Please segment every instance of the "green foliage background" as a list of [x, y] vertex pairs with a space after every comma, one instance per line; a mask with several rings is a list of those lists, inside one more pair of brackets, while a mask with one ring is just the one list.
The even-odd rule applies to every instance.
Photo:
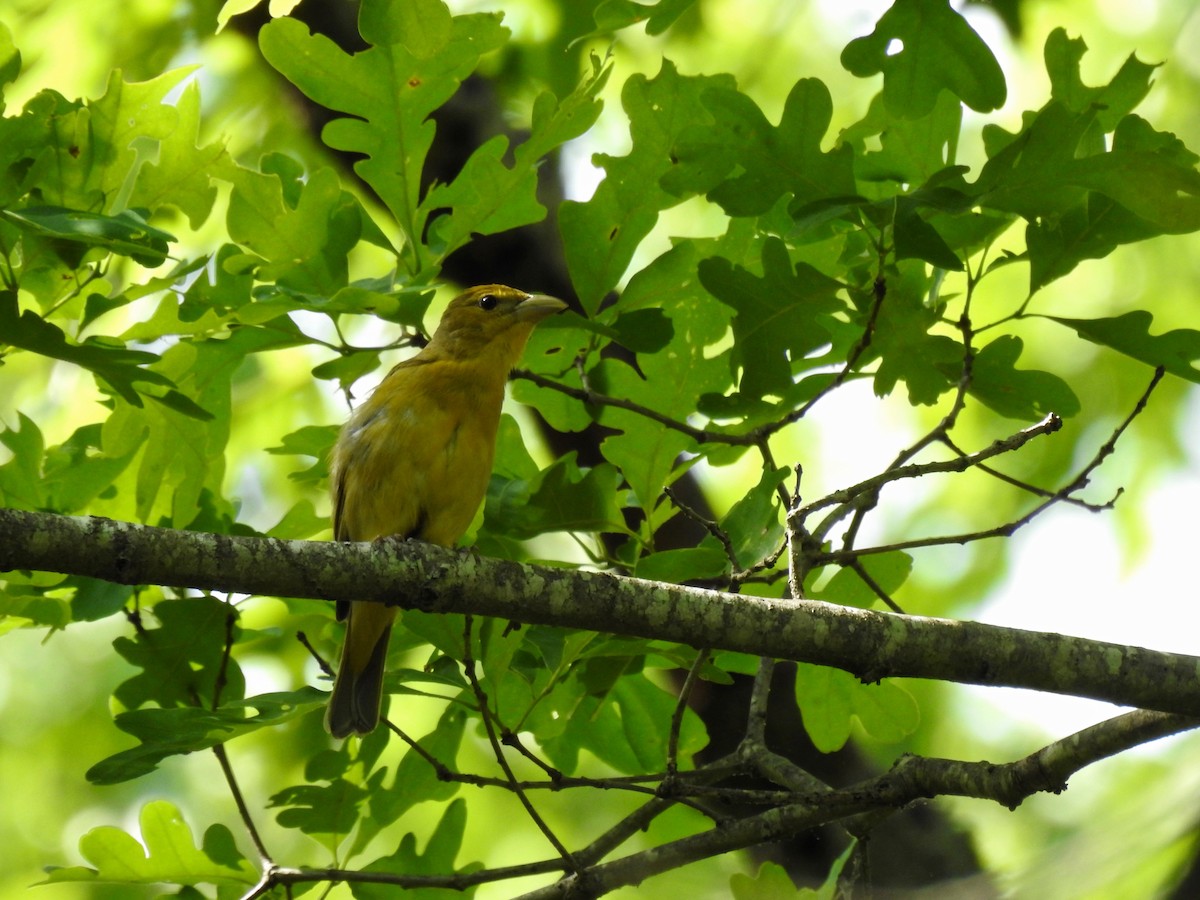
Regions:
[[[718, 541], [658, 552], [653, 533], [678, 511], [662, 490], [690, 467], [699, 473], [741, 568], [753, 567], [780, 545], [778, 490], [795, 461], [805, 463], [805, 497], [842, 485], [847, 441], [875, 441], [857, 409], [895, 424], [877, 467], [943, 415], [960, 379], [964, 334], [955, 324], [970, 296], [974, 374], [955, 440], [976, 448], [1052, 411], [1076, 419], [1063, 436], [1014, 462], [1014, 476], [1057, 485], [1128, 410], [1158, 364], [1172, 373], [1104, 483], [1130, 492], [1113, 519], [1135, 549], [1142, 529], [1135, 498], [1184, 456], [1177, 420], [1186, 382], [1198, 381], [1194, 235], [1200, 226], [1195, 70], [1172, 40], [1200, 27], [1183, 0], [1161, 3], [1154, 25], [1131, 37], [1087, 3], [1024, 4], [1025, 38], [1011, 45], [985, 13], [986, 42], [940, 0], [879, 4], [857, 21], [836, 20], [817, 4], [745, 7], [717, 2], [506, 4], [505, 16], [433, 2], [366, 2], [359, 28], [370, 49], [351, 56], [286, 16], [264, 27], [257, 45], [230, 27], [216, 34], [217, 3], [24, 3], [2, 17], [0, 153], [0, 498], [6, 506], [127, 519], [180, 528], [301, 538], [327, 535], [323, 456], [352, 396], [409, 349], [451, 291], [436, 288], [444, 260], [471, 239], [541, 220], [535, 173], [564, 144], [569, 162], [595, 150], [600, 184], [558, 208], [562, 243], [581, 310], [540, 328], [524, 363], [537, 376], [632, 401], [694, 431], [518, 380], [512, 394], [562, 431], [608, 426], [597, 465], [550, 456], [517, 404], [503, 427], [492, 489], [471, 540], [486, 554], [614, 565], [655, 580], [727, 579], [731, 560]], [[332, 750], [320, 727], [321, 683], [295, 632], [331, 657], [338, 633], [324, 604], [266, 597], [228, 603], [47, 575], [8, 573], [2, 598], [4, 739], [0, 744], [6, 894], [42, 878], [41, 865], [85, 863], [103, 879], [129, 865], [137, 880], [216, 884], [219, 896], [236, 896], [256, 878], [212, 755], [192, 752], [225, 740], [280, 861], [434, 872], [542, 855], [538, 834], [497, 834], [496, 823], [523, 815], [510, 798], [453, 788], [380, 735]], [[631, 774], [663, 767], [672, 699], [662, 672], [691, 663], [691, 649], [537, 628], [508, 635], [489, 622], [476, 636], [484, 683], [509, 725], [532, 734], [549, 762], [567, 771]], [[1112, 763], [1092, 796], [1032, 802], [1016, 814], [954, 803], [988, 867], [1017, 887], [1098, 892], [1167, 883], [1192, 849], [1184, 837], [1195, 813], [1159, 780], [1168, 757]], [[797, 687], [815, 744], [833, 750], [855, 733], [885, 762], [904, 750], [970, 757], [1020, 755], [1035, 746], [1027, 733], [986, 741], [960, 727], [945, 691], [923, 684], [868, 690], [842, 673], [802, 666]], [[400, 719], [466, 772], [489, 768], [477, 723], [455, 704], [417, 698], [461, 693], [462, 621], [409, 613], [391, 651]], [[872, 573], [912, 613], [966, 616], [1006, 574], [1006, 553], [984, 543], [915, 557], [893, 552], [871, 563]], [[497, 136], [477, 148], [457, 177], [422, 194], [419, 180], [435, 131], [428, 117], [476, 69], [494, 77], [524, 141]], [[879, 539], [988, 526], [1020, 515], [1028, 499], [981, 475], [929, 486], [885, 510]], [[281, 92], [281, 77], [336, 114], [321, 136], [329, 147], [361, 155], [351, 178], [310, 138]], [[730, 857], [673, 874], [672, 890], [721, 897], [746, 861]], [[1162, 792], [1161, 815], [1112, 855], [1104, 826]], [[79, 867], [56, 870], [46, 896], [129, 896]], [[812, 596], [862, 606], [876, 601], [853, 576], [815, 572]], [[874, 337], [843, 389], [784, 429], [831, 382], [875, 314]], [[538, 798], [558, 834], [586, 841], [569, 796]], [[654, 825], [648, 843], [687, 833], [698, 822], [685, 812]], [[702, 725], [686, 719], [683, 756], [704, 746]], [[615, 816], [633, 801], [604, 794], [595, 816]], [[138, 634], [122, 614], [137, 605], [150, 631]], [[726, 671], [750, 671], [752, 660], [718, 659]], [[141, 833], [151, 852], [147, 862], [125, 832]], [[636, 368], [606, 351], [617, 344], [636, 356]], [[887, 302], [874, 311], [877, 278], [887, 281]], [[779, 580], [744, 589], [779, 595]]]

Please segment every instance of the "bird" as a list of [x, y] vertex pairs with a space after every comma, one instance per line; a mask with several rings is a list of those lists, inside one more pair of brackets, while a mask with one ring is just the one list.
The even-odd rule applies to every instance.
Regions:
[[[468, 289], [450, 302], [429, 342], [419, 353], [395, 366], [365, 402], [353, 410], [335, 443], [329, 460], [334, 541], [368, 541], [395, 536], [451, 547], [460, 540], [481, 504], [489, 482], [506, 382], [536, 324], [568, 307], [557, 298], [490, 283]], [[337, 601], [337, 620], [346, 622], [346, 633], [325, 720], [325, 728], [335, 739], [370, 732], [378, 725], [388, 644], [397, 609], [380, 603]]]

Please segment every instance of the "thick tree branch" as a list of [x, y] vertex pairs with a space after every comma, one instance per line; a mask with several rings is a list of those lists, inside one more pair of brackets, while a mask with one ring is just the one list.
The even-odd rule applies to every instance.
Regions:
[[1014, 762], [1001, 764], [905, 756], [887, 773], [842, 790], [819, 791], [753, 816], [721, 823], [709, 830], [619, 858], [522, 895], [522, 900], [550, 900], [554, 898], [597, 897], [623, 886], [640, 884], [648, 878], [705, 858], [788, 836], [827, 822], [889, 810], [898, 810], [915, 801], [947, 794], [993, 799], [1013, 807], [1037, 791], [1061, 792], [1071, 774], [1097, 761], [1143, 743], [1198, 726], [1194, 719], [1140, 710], [1094, 725]]
[[1186, 715], [1200, 715], [1200, 658], [1065, 636], [952, 620], [890, 614], [810, 601], [771, 600], [594, 573], [519, 564], [413, 542], [337, 543], [248, 538], [154, 528], [100, 518], [82, 518], [0, 509], [0, 570], [29, 569], [88, 576], [125, 584], [155, 584], [254, 594], [383, 602], [435, 612], [475, 613], [526, 622], [612, 632], [839, 667], [871, 683], [885, 677], [914, 677], [1050, 691]]

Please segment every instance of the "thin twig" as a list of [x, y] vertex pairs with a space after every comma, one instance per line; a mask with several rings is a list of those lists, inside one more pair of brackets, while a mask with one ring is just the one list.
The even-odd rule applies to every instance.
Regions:
[[313, 646], [304, 631], [297, 631], [296, 636], [297, 641], [307, 650], [310, 655], [316, 662], [323, 673], [330, 678], [335, 677], [335, 672], [326, 659]]
[[461, 773], [454, 772], [420, 744], [418, 740], [414, 739], [388, 718], [384, 716], [383, 721], [390, 731], [398, 737], [414, 752], [434, 768], [435, 774], [439, 781], [447, 782], [463, 780]]
[[233, 608], [227, 605], [226, 610], [224, 642], [222, 654], [213, 685], [213, 695], [211, 699], [211, 709], [216, 710], [221, 706], [221, 696], [227, 683], [228, 669], [234, 638], [234, 627], [238, 618]]
[[679, 737], [683, 721], [694, 685], [698, 679], [700, 670], [708, 663], [711, 651], [701, 647], [688, 672], [680, 691], [670, 724], [666, 770], [669, 778], [678, 772], [678, 753]]
[[[795, 511], [792, 515], [803, 521], [816, 511], [832, 506], [845, 506], [860, 497], [875, 492], [887, 484], [905, 479], [923, 477], [931, 474], [964, 472], [983, 461], [1019, 449], [1035, 438], [1057, 432], [1062, 426], [1062, 419], [1052, 412], [1038, 423], [994, 442], [984, 449], [962, 457], [919, 464], [910, 464], [882, 472], [847, 488], [835, 491]], [[814, 532], [814, 536], [820, 537], [820, 533]]]
[[1130, 412], [1111, 434], [1109, 438], [1099, 449], [1089, 464], [1083, 469], [1072, 483], [1059, 493], [1063, 496], [1068, 495], [1086, 486], [1093, 471], [1097, 468], [1115, 451], [1116, 443], [1132, 423], [1145, 409], [1152, 394], [1165, 375], [1165, 367], [1159, 365], [1155, 370], [1149, 383]]
[[[1118, 425], [1092, 458], [1068, 484], [1048, 496], [1044, 501], [1016, 520], [988, 529], [965, 533], [916, 539], [868, 548], [859, 548], [849, 551], [814, 552], [811, 561], [812, 567], [832, 563], [847, 565], [867, 555], [953, 544], [962, 544], [995, 537], [1009, 537], [1055, 504], [1063, 501], [1086, 486], [1091, 475], [1106, 458], [1113, 453], [1117, 442], [1138, 415], [1144, 411], [1151, 395], [1164, 375], [1164, 369], [1159, 367], [1131, 411]], [[914, 467], [910, 466], [896, 471], [901, 472]], [[972, 457], [959, 457], [962, 462]]]
[[849, 564], [849, 568], [858, 576], [877, 597], [894, 612], [904, 614], [903, 610], [878, 583], [870, 574], [860, 560], [856, 559]]
[[[234, 800], [239, 816], [259, 855], [264, 869], [271, 869], [274, 864], [251, 814], [229, 759], [223, 743], [216, 743], [211, 749], [221, 769], [227, 785]], [[237, 618], [235, 610], [231, 607], [227, 607], [226, 612], [224, 645], [221, 660], [214, 681], [211, 707], [214, 711], [219, 708], [221, 703], [221, 695], [227, 682], [227, 674], [234, 637], [234, 628]]]
[[719, 523], [703, 515], [681, 499], [670, 486], [663, 486], [663, 493], [681, 513], [701, 526], [721, 544], [734, 572], [740, 570], [740, 564], [731, 540], [728, 534], [720, 527]]
[[218, 743], [211, 748], [213, 753], [217, 760], [235, 803], [239, 816], [259, 855], [264, 868], [268, 869], [273, 866], [273, 861], [256, 826], [227, 755], [224, 744]]
[[[889, 465], [886, 471], [892, 471], [907, 463], [926, 447], [948, 434], [953, 429], [961, 412], [965, 407], [967, 397], [973, 378], [975, 354], [972, 342], [973, 333], [970, 315], [970, 308], [974, 289], [977, 279], [967, 266], [967, 289], [962, 312], [957, 323], [962, 338], [963, 356], [954, 398], [949, 409], [936, 426], [914, 443], [900, 452]], [[852, 519], [843, 536], [842, 549], [847, 552], [853, 549], [866, 515], [878, 503], [878, 489], [843, 508], [832, 512], [814, 531], [820, 541], [847, 512], [853, 512]]]
[[798, 409], [773, 424], [772, 430], [776, 431], [805, 417], [818, 402], [845, 383], [872, 342], [876, 329], [878, 317], [887, 293], [887, 284], [886, 279], [881, 272], [876, 278], [872, 286], [873, 300], [863, 332], [851, 350], [842, 368], [834, 378]]
[[487, 697], [476, 675], [472, 644], [473, 616], [469, 614], [464, 617], [464, 651], [463, 664], [466, 676], [478, 703], [482, 722], [497, 761], [507, 778], [512, 790], [534, 823], [562, 858], [568, 869], [577, 873], [581, 870], [571, 853], [549, 827], [534, 807], [520, 786], [505, 756], [493, 723]]
[[528, 863], [445, 875], [410, 875], [391, 872], [371, 871], [355, 871], [332, 867], [323, 869], [297, 869], [278, 867], [269, 870], [258, 884], [243, 896], [240, 900], [255, 900], [268, 894], [276, 887], [319, 882], [358, 884], [383, 884], [398, 888], [443, 888], [462, 891], [477, 885], [563, 871], [563, 860], [557, 858]]
[[759, 437], [753, 432], [741, 434], [713, 431], [693, 426], [626, 399], [601, 394], [586, 387], [578, 388], [560, 383], [537, 373], [522, 369], [513, 371], [513, 377], [530, 381], [537, 386], [556, 391], [589, 405], [598, 406], [608, 406], [633, 412], [692, 438], [700, 443], [719, 443], [737, 446], [754, 446]]
[[[680, 799], [673, 794], [669, 796], [660, 796], [642, 806], [608, 829], [590, 844], [575, 855], [577, 860], [585, 866], [592, 866], [629, 838], [642, 831], [658, 816], [675, 806]], [[711, 762], [691, 772], [679, 773], [674, 781], [676, 789], [685, 779], [696, 784], [712, 783], [745, 772], [745, 766], [735, 754]]]
[[[981, 463], [975, 468], [1015, 488], [1040, 497], [1052, 497], [1056, 492], [1030, 483], [1006, 474], [991, 466]], [[1095, 503], [1076, 497], [1063, 497], [1062, 502], [1095, 512], [1102, 512], [1114, 508], [1117, 501], [1124, 492], [1124, 488], [1118, 488], [1112, 497], [1104, 503]], [[959, 456], [965, 456], [966, 452], [959, 447], [947, 434], [941, 437], [940, 442]]]
[[525, 746], [517, 733], [505, 727], [501, 734], [500, 740], [503, 745], [512, 747], [532, 763], [546, 773], [550, 780], [550, 785], [561, 785], [566, 777], [563, 772], [543, 760]]

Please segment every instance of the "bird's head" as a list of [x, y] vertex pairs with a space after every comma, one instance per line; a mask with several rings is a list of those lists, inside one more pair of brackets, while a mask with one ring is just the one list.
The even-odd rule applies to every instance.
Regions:
[[429, 349], [458, 359], [473, 359], [496, 356], [508, 368], [515, 366], [534, 326], [543, 319], [568, 308], [564, 301], [542, 294], [530, 294], [507, 286], [491, 284], [470, 288], [450, 302], [430, 343]]

